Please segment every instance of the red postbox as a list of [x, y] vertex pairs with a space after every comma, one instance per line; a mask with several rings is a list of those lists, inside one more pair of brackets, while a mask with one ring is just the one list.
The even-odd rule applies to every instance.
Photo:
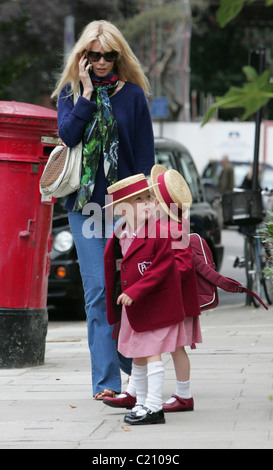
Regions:
[[47, 310], [47, 291], [52, 241], [51, 228], [54, 201], [50, 198], [42, 199], [39, 189], [39, 181], [47, 159], [57, 140], [57, 112], [43, 107], [24, 103], [0, 101], [0, 206], [1, 210], [0, 237], [0, 368], [23, 367], [42, 364], [44, 360], [45, 344], [48, 323]]

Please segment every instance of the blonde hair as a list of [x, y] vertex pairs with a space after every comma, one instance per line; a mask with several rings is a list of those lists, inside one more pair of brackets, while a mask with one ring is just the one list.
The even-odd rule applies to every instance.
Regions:
[[51, 96], [53, 98], [58, 98], [62, 88], [67, 84], [70, 84], [71, 92], [75, 97], [79, 95], [79, 72], [78, 63], [84, 51], [89, 50], [92, 42], [98, 40], [105, 51], [116, 51], [119, 55], [116, 62], [116, 66], [120, 80], [133, 82], [141, 87], [146, 95], [149, 93], [149, 85], [148, 80], [144, 73], [140, 64], [124, 37], [121, 33], [114, 25], [107, 21], [103, 20], [91, 22], [85, 27], [69, 55], [63, 69], [54, 91]]

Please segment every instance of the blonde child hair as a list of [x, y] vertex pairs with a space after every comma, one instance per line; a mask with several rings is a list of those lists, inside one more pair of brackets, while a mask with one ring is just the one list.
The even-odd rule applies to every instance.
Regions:
[[121, 81], [129, 81], [138, 85], [143, 89], [147, 96], [149, 92], [149, 83], [136, 56], [135, 56], [126, 40], [119, 30], [110, 22], [103, 20], [90, 22], [83, 30], [78, 40], [75, 44], [68, 57], [57, 83], [56, 88], [52, 93], [51, 98], [58, 98], [62, 89], [66, 84], [70, 84], [71, 90], [70, 95], [79, 96], [79, 70], [78, 63], [84, 52], [90, 49], [92, 42], [98, 40], [105, 51], [108, 52], [114, 50], [119, 54], [116, 64], [118, 74]]

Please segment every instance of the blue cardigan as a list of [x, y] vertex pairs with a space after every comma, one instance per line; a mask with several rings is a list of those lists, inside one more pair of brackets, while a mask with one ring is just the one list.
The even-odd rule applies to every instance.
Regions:
[[[125, 82], [124, 86], [114, 95], [110, 99], [112, 105], [113, 113], [118, 125], [119, 141], [118, 178], [119, 180], [137, 173], [143, 173], [148, 176], [154, 163], [154, 139], [151, 118], [147, 101], [144, 93], [141, 87], [130, 82]], [[73, 96], [67, 97], [67, 86], [60, 93], [58, 104], [58, 118], [59, 136], [68, 147], [74, 147], [83, 137], [85, 126], [91, 119], [97, 107], [96, 103], [88, 100], [80, 96], [75, 106], [73, 102]], [[96, 183], [92, 197], [90, 202], [95, 202], [103, 206], [105, 205], [105, 199], [107, 183], [104, 173], [103, 164], [103, 158], [101, 158], [96, 179]], [[68, 196], [64, 209], [72, 210], [76, 196], [76, 192]]]

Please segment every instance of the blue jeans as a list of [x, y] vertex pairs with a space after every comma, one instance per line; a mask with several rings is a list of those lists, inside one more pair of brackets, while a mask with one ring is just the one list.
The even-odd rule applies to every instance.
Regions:
[[123, 358], [117, 351], [117, 347], [116, 340], [112, 339], [113, 327], [108, 324], [106, 310], [106, 305], [104, 271], [104, 263], [103, 259], [105, 246], [107, 239], [113, 231], [113, 225], [105, 228], [104, 213], [102, 218], [88, 215], [84, 215], [80, 212], [68, 212], [70, 226], [77, 251], [85, 298], [85, 307], [87, 319], [88, 337], [88, 341], [91, 358], [92, 376], [93, 395], [104, 390], [105, 388], [113, 390], [117, 392], [121, 392], [121, 381], [120, 368], [130, 376], [132, 359]]

